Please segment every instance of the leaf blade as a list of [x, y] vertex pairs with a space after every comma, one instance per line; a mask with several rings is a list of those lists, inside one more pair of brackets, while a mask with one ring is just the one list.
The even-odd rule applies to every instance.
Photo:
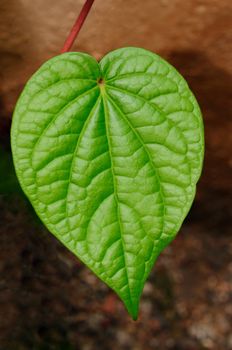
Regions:
[[[195, 187], [201, 171], [203, 156], [203, 129], [200, 111], [196, 101], [183, 78], [166, 62], [158, 56], [143, 49], [126, 48], [114, 51], [105, 56], [99, 64], [89, 55], [77, 53], [69, 53], [58, 56], [44, 64], [36, 74], [31, 78], [18, 102], [14, 115], [11, 135], [15, 167], [22, 187], [41, 219], [53, 234], [119, 295], [132, 317], [137, 318], [139, 301], [145, 281], [156, 259], [164, 247], [174, 238], [190, 207], [195, 194]], [[104, 82], [98, 83], [101, 78]]]

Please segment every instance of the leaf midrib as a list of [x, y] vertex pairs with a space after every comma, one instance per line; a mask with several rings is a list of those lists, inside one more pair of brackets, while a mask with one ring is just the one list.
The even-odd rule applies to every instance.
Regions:
[[128, 287], [130, 302], [131, 311], [135, 308], [134, 307], [132, 299], [130, 285], [129, 280], [129, 276], [127, 266], [125, 243], [123, 237], [123, 231], [122, 224], [120, 216], [120, 211], [118, 203], [119, 203], [119, 200], [117, 192], [117, 185], [115, 180], [116, 176], [113, 169], [113, 159], [112, 155], [110, 139], [109, 130], [109, 123], [107, 113], [107, 108], [105, 100], [105, 92], [101, 92], [104, 110], [106, 134], [108, 142], [108, 146], [110, 157], [111, 166], [112, 180], [113, 178], [114, 193], [115, 201], [117, 209], [117, 215], [120, 231], [120, 235], [123, 251], [123, 258], [126, 274], [126, 278]]

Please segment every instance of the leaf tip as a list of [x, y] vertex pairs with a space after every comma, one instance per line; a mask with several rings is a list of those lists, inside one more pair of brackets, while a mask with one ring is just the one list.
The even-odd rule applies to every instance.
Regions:
[[133, 320], [134, 321], [136, 321], [138, 319], [139, 307], [139, 300], [137, 300], [133, 302], [131, 301], [129, 302], [123, 301], [126, 308], [129, 314]]

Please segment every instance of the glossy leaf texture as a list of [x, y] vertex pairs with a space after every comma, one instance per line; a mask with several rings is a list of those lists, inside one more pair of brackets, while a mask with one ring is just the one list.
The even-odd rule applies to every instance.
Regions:
[[137, 319], [139, 299], [145, 282], [158, 256], [165, 246], [174, 238], [191, 206], [202, 167], [204, 145], [202, 120], [199, 107], [185, 80], [174, 68], [159, 56], [143, 49], [135, 48], [122, 48], [107, 54], [99, 63], [92, 57], [86, 54], [74, 52], [62, 54], [46, 62], [32, 77], [27, 84], [18, 102], [13, 116], [12, 137], [13, 158], [19, 180], [24, 191], [33, 205], [38, 215], [51, 232], [98, 276], [119, 295], [132, 317]]

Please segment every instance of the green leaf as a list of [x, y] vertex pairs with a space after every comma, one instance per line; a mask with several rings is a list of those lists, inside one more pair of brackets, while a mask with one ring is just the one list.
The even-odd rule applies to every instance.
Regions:
[[124, 48], [112, 52], [105, 56], [99, 64], [94, 58], [86, 54], [74, 52], [62, 54], [46, 62], [28, 82], [17, 104], [13, 119], [12, 134], [12, 145], [15, 168], [22, 187], [42, 221], [55, 236], [90, 268], [100, 278], [117, 293], [134, 319], [137, 318], [139, 299], [145, 282], [158, 256], [165, 246], [174, 238], [190, 208], [195, 194], [195, 188], [201, 172], [204, 148], [202, 118], [198, 105], [185, 80], [174, 68], [157, 55], [139, 48]]

